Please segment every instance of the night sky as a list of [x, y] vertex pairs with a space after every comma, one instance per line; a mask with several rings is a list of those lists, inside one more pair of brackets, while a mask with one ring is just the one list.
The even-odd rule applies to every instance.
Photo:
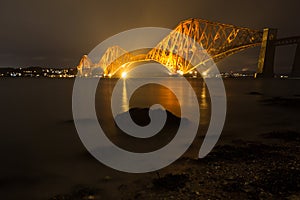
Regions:
[[[135, 0], [111, 0], [107, 1], [91, 0], [0, 0], [0, 67], [38, 66], [57, 67], [61, 66], [72, 67], [77, 65], [82, 55], [88, 53], [103, 40], [115, 34], [132, 28], [149, 26], [175, 28], [180, 21], [190, 18], [199, 18], [257, 29], [266, 27], [279, 28], [279, 37], [300, 35], [300, 0], [283, 1], [259, 0], [249, 0], [245, 1], [237, 0], [153, 0], [149, 1]], [[233, 70], [248, 69], [255, 69], [259, 48], [255, 48], [241, 53], [224, 60], [219, 64], [221, 69]], [[276, 64], [279, 66], [278, 70], [286, 70], [286, 66], [291, 65], [294, 47], [278, 48]]]

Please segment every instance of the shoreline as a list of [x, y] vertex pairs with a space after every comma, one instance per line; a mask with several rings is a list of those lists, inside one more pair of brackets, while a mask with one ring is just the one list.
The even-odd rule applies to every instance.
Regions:
[[[157, 172], [148, 173], [146, 178], [134, 180], [131, 184], [119, 184], [116, 191], [112, 188], [109, 192], [98, 186], [84, 186], [78, 187], [68, 194], [64, 194], [55, 196], [50, 200], [75, 199], [112, 199], [116, 198], [123, 199], [300, 199], [300, 147], [299, 143], [300, 139], [300, 134], [295, 132], [272, 132], [270, 133], [261, 135], [262, 140], [267, 140], [272, 143], [266, 144], [255, 141], [251, 141], [233, 140], [231, 144], [218, 145], [208, 156], [203, 159], [195, 159], [183, 157], [171, 165]], [[104, 184], [108, 185], [114, 181], [115, 177], [104, 177]]]

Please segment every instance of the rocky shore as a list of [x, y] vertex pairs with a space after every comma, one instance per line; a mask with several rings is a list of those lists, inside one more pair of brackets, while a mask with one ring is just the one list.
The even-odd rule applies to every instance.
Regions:
[[[300, 134], [292, 131], [285, 132], [273, 132], [260, 135], [263, 141], [269, 141], [261, 143], [250, 141], [234, 140], [231, 144], [219, 145], [205, 159], [193, 159], [184, 157], [177, 161], [172, 166], [155, 173], [150, 174], [148, 178], [137, 180], [129, 184], [122, 184], [118, 185], [117, 190], [108, 192], [114, 193], [118, 193], [120, 199], [226, 199], [296, 199], [300, 199]], [[74, 200], [99, 199], [106, 199], [110, 197], [105, 190], [96, 186], [79, 186], [69, 193], [55, 196], [50, 200], [65, 200], [70, 199]], [[114, 177], [104, 177], [105, 181], [108, 183], [114, 179]]]

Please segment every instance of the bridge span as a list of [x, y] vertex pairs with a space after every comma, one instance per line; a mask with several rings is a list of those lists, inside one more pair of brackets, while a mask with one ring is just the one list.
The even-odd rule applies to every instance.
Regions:
[[[186, 74], [198, 67], [192, 65], [189, 61], [197, 56], [198, 62], [206, 62], [208, 58], [199, 56], [199, 54], [195, 49], [195, 44], [200, 45], [207, 52], [211, 59], [217, 62], [229, 56], [246, 49], [260, 46], [261, 50], [258, 62], [258, 67], [256, 77], [274, 77], [274, 60], [276, 47], [284, 45], [297, 44], [297, 48], [292, 71], [292, 76], [300, 76], [300, 37], [277, 38], [277, 30], [268, 28], [261, 30], [257, 30], [225, 24], [199, 19], [189, 19], [182, 22], [167, 36], [152, 49], [142, 49], [132, 52], [128, 52], [121, 47], [115, 46], [108, 48], [98, 63], [93, 63], [87, 56], [83, 56], [77, 68], [79, 76], [90, 76], [94, 70], [100, 70], [104, 76], [111, 77], [117, 74], [120, 70], [124, 70], [130, 63], [145, 62], [156, 62], [165, 66], [170, 73]], [[184, 35], [192, 39], [192, 41], [184, 39], [181, 35]]]

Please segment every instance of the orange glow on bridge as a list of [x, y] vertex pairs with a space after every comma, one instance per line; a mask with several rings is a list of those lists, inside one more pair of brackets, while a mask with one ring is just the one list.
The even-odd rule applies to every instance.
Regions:
[[[191, 64], [189, 60], [193, 59], [200, 63], [205, 62], [212, 59], [216, 62], [226, 57], [245, 49], [261, 45], [262, 41], [263, 32], [261, 31], [224, 24], [212, 22], [200, 19], [190, 19], [180, 23], [178, 26], [153, 49], [144, 50], [140, 52], [128, 52], [120, 47], [114, 46], [108, 48], [99, 62], [100, 63], [93, 64], [87, 56], [84, 56], [77, 68], [80, 76], [90, 75], [94, 69], [101, 68], [105, 77], [113, 77], [119, 71], [123, 71], [133, 63], [142, 62], [156, 62], [161, 64], [167, 68], [170, 73], [183, 75], [193, 71], [196, 67]], [[199, 56], [196, 45], [201, 46], [207, 53]], [[187, 36], [188, 40], [182, 37], [182, 35]], [[209, 59], [206, 55], [209, 54]]]

